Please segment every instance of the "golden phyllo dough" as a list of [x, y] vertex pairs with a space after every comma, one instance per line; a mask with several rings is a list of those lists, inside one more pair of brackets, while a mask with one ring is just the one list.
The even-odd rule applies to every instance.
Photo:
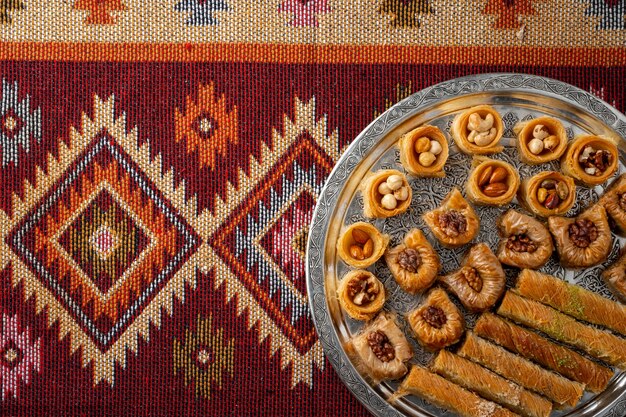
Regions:
[[543, 303], [580, 320], [606, 327], [626, 337], [626, 306], [603, 297], [580, 286], [571, 284], [553, 276], [530, 270], [523, 270], [519, 275], [516, 286], [516, 291], [524, 297]]
[[394, 316], [388, 313], [381, 313], [376, 319], [365, 326], [359, 334], [354, 337], [344, 346], [347, 353], [354, 363], [359, 372], [366, 374], [377, 384], [382, 380], [391, 380], [400, 378], [406, 374], [408, 369], [405, 363], [412, 358], [413, 352], [407, 339], [399, 328]]
[[479, 204], [501, 206], [510, 203], [516, 194], [520, 184], [520, 179], [516, 170], [509, 164], [505, 162], [491, 159], [486, 157], [475, 157], [472, 162], [473, 168], [466, 183], [466, 193], [470, 201]]
[[414, 294], [425, 290], [430, 287], [437, 277], [440, 267], [439, 257], [423, 234], [419, 229], [412, 229], [405, 237], [403, 243], [400, 245], [388, 250], [385, 254], [385, 259], [388, 267], [401, 288], [407, 292]]
[[362, 270], [353, 270], [345, 275], [340, 282], [338, 290], [338, 296], [340, 304], [350, 317], [356, 320], [368, 320], [374, 317], [382, 308], [386, 300], [385, 289], [382, 283], [373, 274], [368, 271]]
[[460, 192], [457, 188], [453, 188], [444, 199], [439, 207], [424, 214], [423, 219], [432, 231], [435, 236], [444, 246], [451, 247], [456, 247], [461, 246], [471, 241], [479, 231], [480, 221], [472, 206], [465, 200]]
[[626, 253], [624, 253], [617, 261], [602, 273], [602, 277], [607, 286], [613, 293], [617, 297], [623, 302], [626, 302]]
[[615, 173], [618, 167], [618, 151], [614, 142], [604, 137], [591, 135], [584, 135], [578, 137], [570, 143], [566, 151], [561, 160], [561, 168], [564, 174], [568, 175], [587, 185], [598, 185], [603, 183]]
[[468, 332], [464, 342], [457, 354], [480, 364], [498, 374], [512, 381], [553, 401], [559, 408], [572, 407], [576, 405], [584, 393], [584, 385], [569, 380], [559, 375], [544, 369], [519, 356], [476, 336], [473, 332]]
[[394, 395], [390, 398], [390, 402], [394, 403], [400, 398], [407, 395], [414, 395], [441, 408], [451, 411], [462, 417], [519, 417], [519, 415], [492, 402], [484, 399], [452, 382], [415, 364]]
[[453, 344], [458, 342], [464, 331], [465, 325], [464, 319], [458, 308], [452, 303], [445, 292], [439, 288], [434, 288], [428, 295], [424, 303], [419, 307], [407, 315], [407, 319], [419, 342], [429, 350], [436, 350]]
[[493, 107], [486, 105], [480, 105], [471, 108], [457, 115], [454, 120], [451, 129], [451, 134], [457, 145], [462, 152], [471, 155], [481, 155], [498, 153], [504, 149], [499, 143], [504, 131], [504, 125], [500, 115]]
[[517, 136], [517, 143], [521, 160], [526, 163], [535, 165], [545, 163], [560, 158], [566, 150], [568, 141], [566, 131], [561, 122], [555, 118], [544, 116], [532, 120], [520, 122], [514, 126], [514, 131]]
[[389, 240], [389, 235], [384, 235], [375, 227], [369, 223], [359, 222], [346, 227], [342, 232], [337, 243], [337, 248], [339, 256], [349, 265], [356, 268], [366, 268], [376, 262], [384, 253], [387, 247]]
[[571, 380], [584, 384], [586, 388], [596, 393], [603, 391], [608, 384], [614, 373], [612, 370], [596, 363], [565, 347], [552, 342], [538, 334], [516, 325], [494, 314], [486, 312], [481, 315], [473, 330], [476, 334], [528, 359], [558, 373]]
[[602, 205], [613, 220], [621, 233], [626, 233], [626, 174], [621, 174], [610, 186], [601, 198], [598, 203]]
[[606, 259], [611, 250], [612, 244], [612, 237], [605, 210], [600, 204], [595, 204], [576, 218], [550, 217], [548, 223], [550, 231], [554, 237], [561, 264], [567, 267], [579, 268], [597, 265]]
[[449, 274], [439, 277], [440, 282], [457, 296], [463, 305], [471, 311], [482, 311], [494, 305], [504, 291], [506, 278], [501, 265], [497, 258], [486, 244], [480, 243], [473, 246], [463, 260], [461, 268]]
[[400, 151], [400, 160], [404, 168], [413, 175], [423, 177], [441, 177], [445, 176], [444, 167], [448, 157], [448, 144], [446, 138], [439, 128], [428, 125], [424, 125], [413, 130], [402, 136], [398, 143]]
[[364, 205], [364, 216], [371, 218], [388, 218], [403, 213], [409, 208], [412, 196], [412, 191], [404, 174], [396, 170], [381, 170], [374, 173], [370, 173], [365, 179], [361, 187]]
[[521, 205], [528, 210], [538, 216], [545, 217], [564, 214], [573, 206], [576, 199], [576, 188], [573, 179], [555, 171], [545, 171], [539, 173], [532, 177], [523, 180], [518, 193], [518, 199]]
[[475, 392], [484, 398], [499, 404], [525, 417], [549, 417], [552, 410], [552, 403], [546, 399], [523, 388], [487, 369], [469, 360], [456, 355], [445, 350], [441, 350], [435, 359], [431, 367], [434, 372], [467, 389]]
[[540, 267], [545, 264], [552, 254], [554, 249], [551, 236], [547, 228], [540, 221], [511, 209], [498, 219], [498, 226], [502, 238], [499, 245], [498, 252], [498, 259], [504, 264], [520, 268], [528, 268], [535, 269]]

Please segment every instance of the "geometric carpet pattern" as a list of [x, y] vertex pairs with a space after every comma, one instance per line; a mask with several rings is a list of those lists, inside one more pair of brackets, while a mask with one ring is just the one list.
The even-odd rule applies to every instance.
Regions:
[[279, 0], [256, 2], [237, 0], [78, 0], [72, 1], [0, 0], [0, 415], [160, 415], [305, 416], [367, 415], [365, 410], [346, 389], [324, 356], [308, 307], [305, 270], [305, 249], [316, 200], [341, 153], [372, 120], [396, 102], [421, 89], [447, 79], [485, 72], [523, 72], [559, 79], [594, 94], [622, 111], [626, 110], [626, 0], [378, 0], [370, 2]]

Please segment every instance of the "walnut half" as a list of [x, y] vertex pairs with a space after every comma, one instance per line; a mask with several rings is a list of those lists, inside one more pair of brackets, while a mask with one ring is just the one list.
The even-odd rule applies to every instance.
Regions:
[[367, 341], [374, 354], [377, 358], [383, 362], [387, 362], [392, 361], [395, 357], [395, 351], [389, 339], [386, 334], [379, 330], [371, 332], [367, 335]]

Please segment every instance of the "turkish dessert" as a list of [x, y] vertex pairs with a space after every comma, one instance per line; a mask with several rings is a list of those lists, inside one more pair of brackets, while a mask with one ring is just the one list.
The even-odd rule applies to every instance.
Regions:
[[451, 247], [456, 247], [461, 246], [471, 241], [479, 231], [480, 223], [479, 219], [473, 208], [463, 197], [457, 188], [453, 188], [444, 199], [439, 207], [424, 214], [423, 219], [432, 231], [435, 236], [444, 246]]
[[445, 350], [441, 350], [431, 366], [431, 370], [451, 381], [478, 394], [484, 398], [499, 404], [525, 417], [548, 417], [552, 410], [552, 403], [544, 398], [531, 392], [485, 368], [469, 360], [456, 355]]
[[508, 290], [497, 312], [501, 315], [521, 324], [538, 330], [558, 341], [574, 346], [594, 357], [622, 369], [626, 368], [626, 340], [610, 333], [581, 323], [575, 319], [552, 308], [535, 301], [524, 298]]
[[626, 251], [619, 259], [601, 274], [602, 277], [607, 286], [615, 296], [623, 302], [626, 302]]
[[482, 365], [496, 373], [514, 382], [551, 400], [560, 408], [572, 407], [576, 405], [584, 393], [584, 385], [569, 380], [557, 374], [544, 369], [504, 349], [478, 337], [473, 332], [468, 332], [466, 339], [458, 352], [460, 356], [470, 359]]
[[626, 306], [603, 297], [577, 285], [573, 285], [555, 277], [531, 270], [523, 270], [517, 279], [516, 292], [525, 297], [543, 303], [580, 320], [606, 327], [626, 337]]
[[576, 218], [552, 217], [548, 218], [548, 227], [554, 238], [560, 261], [563, 266], [576, 268], [593, 266], [598, 264], [606, 259], [611, 250], [612, 244], [612, 236], [605, 209], [600, 204], [595, 204]]
[[523, 180], [518, 193], [518, 200], [522, 206], [532, 213], [538, 216], [545, 217], [564, 214], [573, 206], [576, 198], [576, 189], [573, 179], [555, 171], [543, 171], [529, 178]]
[[366, 268], [376, 262], [384, 253], [389, 241], [389, 235], [384, 235], [374, 226], [365, 222], [358, 222], [346, 227], [341, 234], [337, 244], [338, 255], [349, 265], [356, 268]]
[[494, 305], [504, 291], [506, 278], [505, 274], [499, 261], [486, 244], [478, 243], [472, 247], [463, 260], [461, 268], [449, 274], [439, 277], [439, 281], [447, 288], [454, 293], [464, 306], [471, 311], [482, 311]]
[[423, 234], [420, 229], [412, 229], [404, 238], [403, 243], [389, 250], [385, 254], [386, 264], [392, 273], [395, 279], [403, 290], [409, 293], [414, 294], [422, 292], [431, 286], [436, 279], [440, 268], [440, 262], [437, 254]]
[[618, 165], [618, 151], [616, 145], [611, 141], [603, 137], [591, 135], [584, 135], [576, 138], [569, 144], [566, 152], [561, 159], [561, 169], [564, 174], [570, 176], [583, 183], [590, 186], [602, 184], [616, 172]]
[[473, 167], [466, 184], [466, 193], [469, 200], [477, 204], [501, 206], [510, 203], [516, 194], [520, 184], [519, 174], [511, 165], [505, 162], [484, 157], [475, 157], [472, 163]]
[[597, 203], [603, 206], [619, 230], [622, 234], [626, 233], [626, 174], [622, 174], [612, 183]]
[[409, 343], [397, 323], [394, 316], [389, 313], [381, 313], [371, 322], [366, 325], [359, 334], [354, 337], [344, 346], [348, 355], [353, 358], [357, 368], [370, 376], [375, 383], [385, 380], [391, 380], [400, 378], [406, 374], [408, 369], [405, 363], [412, 358], [413, 353]]
[[401, 384], [395, 394], [390, 398], [390, 402], [394, 403], [397, 399], [407, 395], [414, 395], [427, 401], [439, 407], [456, 413], [461, 417], [513, 417], [518, 415], [490, 401], [486, 400], [454, 383], [447, 380], [438, 375], [433, 373], [418, 365], [413, 365], [408, 375]]
[[338, 290], [338, 296], [340, 304], [349, 316], [356, 320], [368, 320], [374, 317], [382, 308], [386, 299], [384, 285], [371, 272], [363, 270], [353, 270], [346, 274], [340, 282]]
[[475, 324], [474, 331], [478, 336], [489, 340], [505, 348], [564, 376], [569, 379], [583, 384], [591, 391], [597, 393], [605, 389], [613, 375], [613, 371], [596, 363], [565, 347], [554, 343], [539, 335], [514, 324], [494, 314], [485, 312]]
[[407, 319], [416, 336], [418, 341], [429, 350], [437, 350], [451, 345], [459, 341], [465, 329], [465, 321], [460, 311], [450, 300], [445, 292], [439, 288], [432, 289], [423, 304], [415, 310], [411, 312], [407, 315]]
[[457, 115], [454, 120], [451, 129], [451, 134], [457, 145], [462, 152], [471, 155], [479, 155], [499, 153], [504, 149], [499, 143], [504, 131], [504, 125], [501, 117], [497, 111], [492, 107], [487, 105], [480, 105], [471, 108]]
[[362, 190], [364, 206], [364, 216], [371, 218], [385, 218], [394, 216], [403, 213], [409, 208], [412, 195], [412, 191], [404, 174], [399, 171], [398, 170], [380, 170], [367, 176], [362, 185]]
[[566, 150], [568, 141], [566, 131], [561, 122], [553, 117], [546, 116], [530, 120], [517, 123], [513, 129], [517, 136], [517, 142], [520, 158], [523, 162], [534, 165], [545, 163], [560, 158]]
[[504, 264], [520, 268], [529, 268], [533, 269], [538, 268], [544, 265], [552, 255], [554, 248], [551, 236], [547, 228], [540, 221], [511, 209], [498, 219], [498, 227], [500, 232], [501, 238], [497, 253], [499, 261]]
[[438, 127], [428, 125], [424, 125], [413, 130], [402, 136], [398, 143], [400, 151], [400, 160], [404, 168], [413, 175], [423, 177], [441, 177], [445, 176], [444, 167], [448, 157], [448, 144], [445, 136]]

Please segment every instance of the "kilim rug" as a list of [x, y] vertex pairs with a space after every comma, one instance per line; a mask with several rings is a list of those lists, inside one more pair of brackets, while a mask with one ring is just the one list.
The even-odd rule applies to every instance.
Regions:
[[342, 151], [371, 120], [397, 101], [433, 83], [468, 74], [505, 71], [532, 73], [559, 79], [591, 92], [621, 110], [626, 110], [626, 0], [265, 0], [0, 0], [0, 415], [9, 416], [43, 415], [172, 416], [362, 416], [368, 413], [344, 387], [324, 356], [307, 307], [304, 260], [307, 230], [319, 191]]

